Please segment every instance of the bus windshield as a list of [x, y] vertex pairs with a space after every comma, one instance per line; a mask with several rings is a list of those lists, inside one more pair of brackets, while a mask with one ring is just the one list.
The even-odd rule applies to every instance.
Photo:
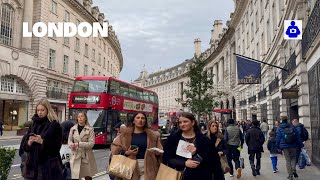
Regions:
[[105, 123], [103, 115], [103, 110], [89, 109], [70, 109], [72, 114], [71, 113], [72, 119], [74, 119], [76, 121], [78, 114], [78, 113], [83, 112], [85, 112], [87, 115], [89, 124], [94, 127], [105, 127]]
[[107, 81], [105, 80], [76, 80], [72, 90], [72, 92], [88, 92], [86, 93], [93, 92], [107, 92]]

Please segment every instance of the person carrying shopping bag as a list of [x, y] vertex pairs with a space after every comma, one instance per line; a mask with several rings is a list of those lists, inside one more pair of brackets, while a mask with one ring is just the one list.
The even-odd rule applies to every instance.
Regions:
[[87, 116], [83, 111], [78, 114], [77, 121], [78, 123], [71, 128], [69, 133], [68, 144], [71, 149], [71, 154], [70, 163], [71, 173], [72, 179], [78, 179], [85, 178], [85, 180], [89, 180], [98, 172], [97, 167], [94, 155], [92, 149], [94, 145], [94, 129], [89, 124]]
[[[162, 153], [154, 149], [156, 148], [162, 150], [162, 146], [160, 142], [160, 134], [148, 127], [147, 118], [145, 114], [141, 112], [135, 114], [130, 121], [126, 126], [124, 130], [114, 141], [111, 146], [113, 158], [119, 155], [123, 155], [131, 159], [136, 160], [136, 165], [130, 180], [155, 180], [157, 175], [158, 170], [161, 162]], [[120, 180], [120, 177], [116, 177], [116, 180]], [[112, 165], [112, 159], [111, 161], [110, 168]]]

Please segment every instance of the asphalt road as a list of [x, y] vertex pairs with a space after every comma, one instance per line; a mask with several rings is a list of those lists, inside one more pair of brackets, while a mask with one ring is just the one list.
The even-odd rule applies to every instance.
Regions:
[[[94, 149], [94, 156], [95, 156], [98, 169], [98, 173], [107, 171], [106, 170], [106, 165], [108, 160], [109, 154], [109, 148], [101, 148], [97, 149]], [[23, 180], [23, 178], [21, 176], [20, 164], [21, 160], [19, 155], [18, 154], [18, 150], [16, 150], [16, 153], [13, 164], [11, 167], [10, 174], [9, 172], [8, 180]], [[0, 145], [11, 146], [15, 146], [20, 144], [20, 140], [8, 140], [6, 141], [0, 141]]]

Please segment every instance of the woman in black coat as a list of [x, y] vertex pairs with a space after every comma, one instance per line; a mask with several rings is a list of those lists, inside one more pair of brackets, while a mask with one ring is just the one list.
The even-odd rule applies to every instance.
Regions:
[[[186, 112], [182, 112], [179, 121], [179, 130], [169, 136], [166, 143], [164, 147], [163, 163], [179, 171], [183, 171], [184, 175], [184, 180], [192, 180], [196, 179], [211, 180], [213, 174], [215, 180], [221, 180], [225, 178], [221, 170], [221, 166], [218, 154], [216, 149], [205, 135], [201, 134], [200, 130], [193, 114]], [[180, 156], [176, 154], [178, 144], [180, 140], [186, 141], [193, 144], [186, 147], [186, 150], [192, 154], [192, 158], [187, 158]]]
[[22, 149], [25, 156], [26, 157], [22, 163], [23, 166], [22, 171], [22, 175], [25, 179], [30, 180], [63, 180], [62, 171], [62, 163], [59, 151], [61, 147], [62, 143], [62, 133], [60, 125], [56, 120], [57, 118], [52, 108], [47, 100], [41, 100], [36, 107], [36, 114], [32, 117], [33, 123], [22, 143]]

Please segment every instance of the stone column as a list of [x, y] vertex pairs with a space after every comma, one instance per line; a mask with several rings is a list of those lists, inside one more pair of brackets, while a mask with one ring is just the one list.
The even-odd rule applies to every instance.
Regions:
[[214, 78], [212, 79], [214, 79], [213, 83], [216, 85], [218, 82], [218, 65], [219, 64], [215, 63], [213, 69]]
[[[282, 116], [286, 116], [288, 115], [287, 108], [287, 101], [286, 99], [282, 99], [282, 95], [280, 92], [280, 117]], [[284, 67], [285, 63], [284, 50], [282, 46], [280, 45], [279, 44], [278, 50], [279, 54], [279, 58], [278, 59], [280, 67]], [[282, 77], [282, 71], [279, 76], [279, 90], [284, 89], [284, 81]], [[278, 118], [277, 120], [279, 120]]]
[[267, 71], [267, 75], [266, 80], [267, 78], [267, 89], [266, 93], [267, 97], [267, 122], [268, 124], [272, 124], [273, 122], [272, 118], [273, 114], [272, 103], [272, 98], [270, 94], [269, 95], [270, 90], [269, 89], [269, 85], [273, 79], [271, 79], [272, 75], [273, 71], [272, 73], [272, 68], [268, 67]]
[[218, 82], [221, 82], [223, 79], [223, 60], [222, 58], [219, 62], [219, 75]]
[[[33, 0], [25, 0], [24, 3], [24, 7], [23, 22], [27, 22], [28, 24], [28, 31], [31, 32], [32, 32], [33, 20]], [[21, 35], [22, 39], [22, 48], [25, 49], [31, 49], [31, 44], [32, 38], [30, 37], [22, 37]]]

